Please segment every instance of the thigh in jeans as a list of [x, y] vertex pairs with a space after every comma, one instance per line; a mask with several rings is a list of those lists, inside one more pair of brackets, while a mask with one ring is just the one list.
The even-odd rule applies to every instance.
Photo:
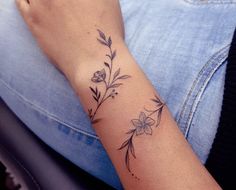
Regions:
[[112, 164], [98, 138], [91, 127], [90, 123], [80, 104], [79, 100], [72, 89], [65, 77], [53, 66], [49, 62], [39, 49], [34, 39], [31, 35], [18, 12], [15, 6], [14, 0], [4, 0], [0, 2], [0, 96], [24, 123], [38, 136], [51, 147], [80, 167], [91, 174], [97, 177], [116, 188], [121, 190], [121, 185]]
[[[20, 15], [16, 8], [14, 0], [2, 0], [0, 4], [0, 96], [23, 122], [40, 138], [46, 143], [58, 152], [89, 173], [109, 184], [117, 189], [121, 189], [122, 187], [118, 177], [108, 156], [91, 126], [88, 118], [83, 110], [78, 98], [63, 74], [58, 71], [48, 60], [41, 51], [37, 45], [36, 41], [28, 30]], [[133, 9], [130, 2], [127, 5], [122, 7], [126, 12]]]
[[[219, 0], [217, 5], [210, 2], [201, 7], [201, 3], [189, 3], [198, 1], [170, 0], [120, 0], [126, 31], [126, 43], [139, 64], [167, 104], [183, 132], [202, 162], [206, 159], [214, 137], [220, 112], [223, 89], [224, 67], [222, 67], [227, 56], [228, 45], [231, 41], [235, 25], [235, 17], [236, 13], [234, 4], [225, 3]], [[20, 16], [14, 5], [14, 0], [0, 0], [0, 95], [25, 124], [37, 135], [50, 146], [80, 167], [109, 184], [119, 189], [121, 185], [114, 169], [98, 138], [91, 127], [89, 121], [80, 104], [79, 100], [63, 75], [49, 63], [47, 59], [41, 52]], [[200, 100], [204, 100], [207, 104], [200, 105]], [[210, 98], [213, 91], [215, 98]], [[209, 108], [216, 112], [208, 112]], [[208, 97], [207, 101], [204, 97]]]

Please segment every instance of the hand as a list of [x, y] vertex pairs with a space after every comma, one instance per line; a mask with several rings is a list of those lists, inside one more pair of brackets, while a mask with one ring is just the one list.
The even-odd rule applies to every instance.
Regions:
[[99, 48], [98, 44], [94, 43], [94, 40], [97, 36], [97, 29], [105, 30], [109, 34], [117, 41], [123, 41], [124, 36], [123, 23], [118, 0], [72, 0], [68, 1], [64, 0], [17, 0], [17, 4], [20, 11], [29, 28], [37, 40], [42, 49], [57, 67], [64, 72], [67, 77], [72, 82], [78, 68], [78, 64], [81, 62], [89, 62], [86, 60], [96, 58], [99, 53]]

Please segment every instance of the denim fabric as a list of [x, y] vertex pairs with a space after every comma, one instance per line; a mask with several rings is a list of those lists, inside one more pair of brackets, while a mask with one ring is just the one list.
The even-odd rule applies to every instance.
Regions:
[[[222, 101], [226, 61], [236, 22], [236, 0], [210, 0], [206, 1], [198, 0], [120, 0], [126, 31], [126, 42], [135, 58], [154, 86], [165, 101], [183, 133], [201, 161], [205, 162], [209, 153], [218, 125]], [[15, 7], [14, 0], [0, 0], [0, 95], [9, 106], [28, 127], [47, 144], [77, 165], [86, 171], [118, 189], [123, 189], [110, 160], [91, 126], [87, 117], [82, 108], [78, 98], [63, 75], [53, 66], [41, 52]]]

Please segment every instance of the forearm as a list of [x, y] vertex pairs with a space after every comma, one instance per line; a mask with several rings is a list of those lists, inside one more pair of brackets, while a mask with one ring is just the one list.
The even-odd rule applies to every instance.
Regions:
[[[93, 1], [73, 0], [69, 2], [62, 0], [53, 1], [17, 0], [17, 4], [23, 17], [43, 50], [60, 70], [65, 74], [77, 93], [100, 139], [108, 153], [126, 189], [219, 189], [218, 185], [201, 164], [194, 154], [182, 135], [168, 110], [149, 81], [133, 59], [123, 41], [123, 27], [118, 0], [101, 0]], [[95, 30], [102, 29], [107, 32], [107, 37], [101, 32]], [[112, 36], [113, 42], [108, 35]]]
[[[99, 42], [95, 39], [94, 43], [97, 43], [99, 55], [94, 61], [81, 63], [77, 74], [75, 88], [85, 109], [88, 114], [99, 137], [110, 157], [126, 189], [220, 189], [214, 180], [209, 174], [196, 157], [175, 123], [166, 105], [160, 99], [156, 91], [138, 66], [126, 47], [122, 41], [113, 42], [110, 47], [104, 43], [108, 43], [108, 35], [104, 41], [100, 32]], [[117, 52], [115, 58], [110, 58], [115, 51]]]

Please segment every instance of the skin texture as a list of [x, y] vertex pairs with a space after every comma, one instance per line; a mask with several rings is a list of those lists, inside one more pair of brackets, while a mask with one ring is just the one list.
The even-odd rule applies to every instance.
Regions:
[[111, 1], [103, 0], [96, 0], [96, 4], [92, 1], [76, 0], [70, 0], [70, 3], [62, 0], [54, 0], [50, 1], [46, 0], [31, 0], [29, 5], [26, 0], [18, 0], [17, 4], [24, 18], [30, 29], [35, 36], [40, 46], [57, 67], [58, 67], [66, 74], [69, 79], [73, 81], [73, 77], [75, 76], [78, 69], [78, 62], [85, 61], [90, 62], [86, 59], [95, 58], [100, 55], [98, 55], [99, 44], [94, 43], [94, 39], [96, 39], [96, 28], [105, 28], [106, 31], [113, 34], [113, 40], [123, 41], [124, 32], [121, 14], [119, 7], [119, 2], [116, 0]]
[[[62, 0], [30, 0], [30, 4], [25, 0], [17, 0], [17, 4], [22, 15], [43, 50], [57, 67], [65, 74], [77, 93], [85, 110], [88, 114], [99, 137], [110, 157], [120, 177], [125, 189], [144, 189], [149, 190], [164, 189], [171, 190], [175, 189], [186, 190], [191, 189], [202, 190], [211, 189], [221, 189], [195, 155], [177, 126], [167, 107], [133, 58], [124, 42], [123, 35], [123, 24], [118, 0], [73, 0], [68, 1]], [[93, 118], [94, 112], [102, 100], [103, 95], [112, 95], [102, 103]], [[120, 79], [119, 85], [112, 86], [112, 78], [127, 76]], [[110, 69], [112, 63], [114, 69]], [[95, 117], [100, 119], [95, 121]]]

